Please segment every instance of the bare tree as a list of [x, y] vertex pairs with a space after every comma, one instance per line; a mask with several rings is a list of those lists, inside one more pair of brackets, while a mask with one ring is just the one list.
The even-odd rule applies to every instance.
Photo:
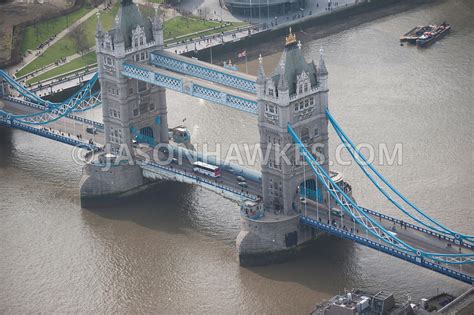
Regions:
[[209, 7], [206, 6], [201, 9], [201, 17], [203, 20], [207, 20], [208, 17], [211, 11]]
[[192, 15], [192, 12], [185, 10], [184, 9], [181, 13], [181, 14], [184, 18], [186, 22], [187, 28], [189, 28], [189, 19]]
[[87, 41], [85, 30], [82, 24], [80, 24], [71, 30], [71, 35], [75, 45], [77, 52], [78, 52], [83, 56], [85, 52], [87, 52], [89, 48]]

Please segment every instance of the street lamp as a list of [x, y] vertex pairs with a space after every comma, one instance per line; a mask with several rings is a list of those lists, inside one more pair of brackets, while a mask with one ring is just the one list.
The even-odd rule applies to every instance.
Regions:
[[269, 0], [267, 0], [267, 16], [268, 24], [270, 22], [269, 13]]
[[300, 32], [303, 32], [302, 27], [302, 22], [304, 15], [304, 9], [302, 8], [300, 8], [301, 13], [300, 26]]

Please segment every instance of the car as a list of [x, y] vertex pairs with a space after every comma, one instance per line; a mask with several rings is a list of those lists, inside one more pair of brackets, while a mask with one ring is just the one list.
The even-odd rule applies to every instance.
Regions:
[[245, 182], [246, 181], [244, 177], [242, 176], [238, 176], [237, 175], [236, 180], [240, 182]]
[[240, 184], [238, 185], [244, 188], [247, 188], [248, 186], [247, 182], [243, 181], [241, 181], [237, 184]]
[[331, 214], [342, 218], [344, 215], [342, 211], [340, 209], [336, 208], [332, 208], [331, 210]]
[[97, 134], [97, 129], [92, 127], [87, 127], [85, 131], [90, 134]]

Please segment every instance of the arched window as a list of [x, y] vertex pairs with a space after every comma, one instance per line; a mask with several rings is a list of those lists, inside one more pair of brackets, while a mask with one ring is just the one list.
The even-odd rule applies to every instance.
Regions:
[[304, 127], [303, 126], [301, 133], [301, 141], [304, 142], [308, 141], [310, 139], [309, 130], [308, 128]]

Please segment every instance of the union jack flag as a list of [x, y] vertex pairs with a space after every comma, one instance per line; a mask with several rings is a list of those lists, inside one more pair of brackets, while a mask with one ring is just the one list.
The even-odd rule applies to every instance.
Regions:
[[239, 59], [240, 58], [242, 58], [246, 57], [246, 50], [243, 51], [238, 54]]

